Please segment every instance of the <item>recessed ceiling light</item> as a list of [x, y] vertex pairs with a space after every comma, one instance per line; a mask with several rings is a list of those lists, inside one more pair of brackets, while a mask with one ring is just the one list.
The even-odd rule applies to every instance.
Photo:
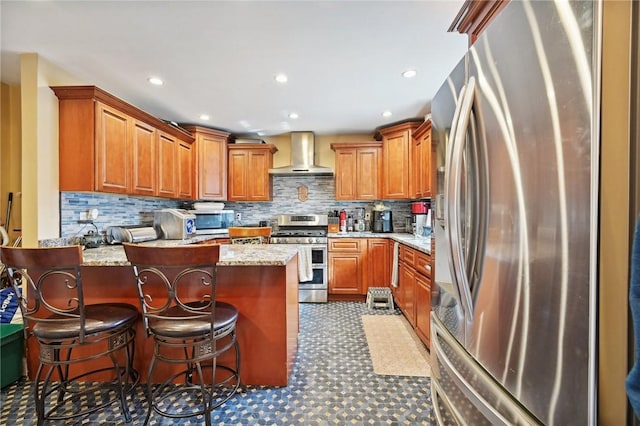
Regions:
[[300, 117], [299, 116], [297, 113], [293, 112], [292, 112], [287, 116], [292, 119], [296, 119]]
[[417, 75], [417, 71], [414, 69], [409, 69], [402, 72], [402, 76], [405, 78], [411, 78], [416, 76]]
[[382, 113], [383, 118], [384, 117], [388, 117], [392, 116], [392, 112], [388, 110], [387, 110]]
[[160, 86], [164, 85], [163, 84], [163, 80], [158, 77], [149, 77], [148, 80], [149, 83], [153, 85]]
[[206, 114], [201, 114], [200, 117], [201, 121], [202, 120], [208, 121], [210, 118], [210, 116]]
[[281, 73], [279, 74], [278, 74], [274, 77], [277, 82], [282, 83], [286, 83], [288, 80], [288, 78], [286, 74]]

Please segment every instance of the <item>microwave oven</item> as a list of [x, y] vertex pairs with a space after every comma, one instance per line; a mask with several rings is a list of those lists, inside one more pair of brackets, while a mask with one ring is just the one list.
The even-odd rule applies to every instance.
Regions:
[[196, 234], [200, 235], [217, 234], [227, 233], [230, 226], [232, 226], [234, 219], [234, 210], [194, 210], [196, 209], [188, 211], [196, 216]]

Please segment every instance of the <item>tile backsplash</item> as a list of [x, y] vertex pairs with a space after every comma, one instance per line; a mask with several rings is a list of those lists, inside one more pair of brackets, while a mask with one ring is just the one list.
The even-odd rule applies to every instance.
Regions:
[[[273, 176], [273, 200], [269, 202], [225, 202], [225, 209], [229, 209], [242, 213], [242, 224], [247, 225], [257, 224], [261, 220], [270, 220], [281, 213], [301, 213], [320, 214], [335, 210], [345, 209], [348, 214], [355, 214], [355, 207], [371, 208], [374, 203], [362, 201], [347, 202], [335, 200], [335, 179], [331, 177], [307, 176], [293, 177]], [[98, 193], [74, 192], [62, 192], [60, 203], [61, 215], [60, 236], [67, 238], [83, 235], [94, 228], [90, 225], [78, 223], [80, 213], [95, 208], [99, 210], [99, 217], [93, 222], [100, 231], [110, 225], [125, 225], [153, 223], [153, 210], [165, 208], [173, 208], [186, 206], [182, 201], [159, 198], [126, 196]], [[401, 232], [404, 230], [404, 218], [410, 214], [410, 201], [384, 201], [386, 205], [393, 211], [394, 229]], [[306, 195], [306, 200], [299, 199], [299, 192]]]

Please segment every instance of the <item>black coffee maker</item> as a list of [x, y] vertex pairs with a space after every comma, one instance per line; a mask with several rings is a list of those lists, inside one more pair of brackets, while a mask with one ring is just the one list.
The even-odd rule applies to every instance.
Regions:
[[393, 227], [392, 212], [389, 210], [374, 211], [373, 212], [374, 221], [373, 224], [373, 232], [389, 233], [393, 232]]

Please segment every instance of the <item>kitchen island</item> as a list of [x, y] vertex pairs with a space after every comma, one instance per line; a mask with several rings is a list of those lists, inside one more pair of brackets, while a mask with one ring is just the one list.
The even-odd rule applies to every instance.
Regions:
[[[237, 335], [241, 353], [241, 380], [243, 385], [262, 385], [283, 386], [287, 385], [297, 352], [299, 314], [298, 307], [298, 292], [297, 245], [221, 245], [219, 265], [217, 269], [217, 299], [234, 305], [238, 310]], [[136, 286], [132, 268], [126, 258], [123, 247], [117, 245], [85, 250], [82, 271], [86, 303], [123, 302], [139, 306]], [[146, 338], [141, 320], [136, 331], [136, 349], [134, 365], [141, 375], [142, 381], [146, 380], [148, 364], [153, 352], [152, 338]], [[37, 369], [37, 344], [30, 344], [28, 352], [29, 371], [32, 376]], [[160, 240], [155, 242], [141, 243], [155, 246], [180, 244], [180, 241]], [[159, 365], [156, 373], [159, 380], [169, 373], [168, 366]], [[231, 361], [233, 353], [228, 353], [221, 359], [222, 363]]]

